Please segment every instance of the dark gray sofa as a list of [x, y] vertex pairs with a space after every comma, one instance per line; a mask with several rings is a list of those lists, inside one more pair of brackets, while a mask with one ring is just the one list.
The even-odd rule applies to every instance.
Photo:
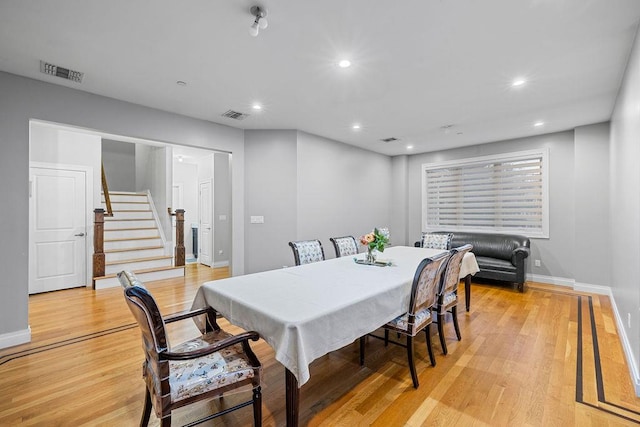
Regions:
[[[458, 232], [438, 231], [433, 234], [443, 234], [452, 233], [451, 247], [457, 247], [466, 244], [473, 244], [473, 252], [479, 265], [480, 271], [473, 277], [504, 281], [516, 283], [520, 292], [524, 292], [524, 284], [526, 277], [526, 264], [525, 259], [530, 255], [530, 241], [528, 237], [519, 235], [470, 232]], [[420, 246], [422, 242], [416, 242], [416, 246]]]

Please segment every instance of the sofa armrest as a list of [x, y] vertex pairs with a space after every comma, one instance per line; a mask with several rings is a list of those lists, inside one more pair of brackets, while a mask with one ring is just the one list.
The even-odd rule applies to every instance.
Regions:
[[523, 263], [526, 258], [530, 255], [530, 248], [522, 246], [513, 250], [511, 258], [511, 262], [514, 266], [518, 266], [518, 264]]

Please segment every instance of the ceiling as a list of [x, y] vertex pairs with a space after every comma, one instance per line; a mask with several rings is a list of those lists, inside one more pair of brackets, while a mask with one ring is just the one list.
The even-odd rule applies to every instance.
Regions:
[[[389, 155], [424, 152], [571, 129], [577, 126], [609, 120], [640, 17], [640, 0], [423, 0], [387, 1], [349, 0], [298, 1], [192, 0], [185, 2], [162, 0], [60, 0], [45, 2], [36, 0], [0, 1], [0, 70], [118, 99], [244, 129], [297, 129]], [[81, 84], [40, 73], [40, 60], [86, 73]], [[248, 34], [253, 18], [249, 10], [255, 3], [267, 8], [269, 26], [254, 38]], [[229, 109], [249, 114], [242, 122], [220, 116]], [[350, 68], [339, 68], [336, 63], [346, 57], [353, 63]], [[513, 80], [526, 79], [525, 85], [511, 87]], [[262, 103], [262, 111], [251, 109], [254, 102]], [[354, 122], [362, 125], [358, 131], [351, 128]], [[394, 142], [379, 141], [391, 137], [399, 138]]]

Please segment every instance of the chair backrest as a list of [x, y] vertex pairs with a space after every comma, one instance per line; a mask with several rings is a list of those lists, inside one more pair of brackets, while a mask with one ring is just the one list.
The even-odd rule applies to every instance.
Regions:
[[356, 240], [353, 236], [345, 236], [341, 237], [333, 237], [329, 239], [333, 243], [336, 255], [336, 257], [340, 257], [345, 256], [354, 255], [358, 253], [358, 246]]
[[440, 285], [438, 291], [438, 296], [446, 295], [456, 290], [460, 279], [459, 276], [462, 263], [465, 254], [473, 249], [472, 245], [468, 244], [452, 249], [450, 252], [450, 257], [447, 263], [445, 271], [442, 276]]
[[420, 247], [426, 248], [448, 250], [451, 248], [451, 242], [453, 235], [452, 233], [431, 233], [423, 232], [422, 234]]
[[450, 252], [444, 252], [433, 257], [422, 260], [417, 269], [413, 279], [409, 309], [409, 324], [413, 323], [411, 317], [422, 309], [432, 307], [436, 302], [436, 293], [445, 264], [450, 256]]
[[302, 265], [325, 260], [324, 252], [320, 240], [304, 240], [302, 241], [293, 241], [289, 243], [293, 251], [295, 263], [297, 265]]
[[141, 330], [146, 360], [150, 358], [156, 359], [155, 354], [168, 350], [169, 346], [168, 338], [166, 333], [165, 324], [157, 305], [154, 299], [148, 291], [148, 290], [141, 286], [130, 286], [124, 289], [124, 293], [127, 304], [138, 324]]

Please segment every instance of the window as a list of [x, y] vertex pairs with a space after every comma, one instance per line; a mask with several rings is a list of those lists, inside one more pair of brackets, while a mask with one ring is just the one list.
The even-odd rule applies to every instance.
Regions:
[[423, 165], [423, 223], [425, 231], [446, 230], [464, 230], [506, 232], [522, 234], [532, 237], [548, 237], [548, 149], [438, 163]]

